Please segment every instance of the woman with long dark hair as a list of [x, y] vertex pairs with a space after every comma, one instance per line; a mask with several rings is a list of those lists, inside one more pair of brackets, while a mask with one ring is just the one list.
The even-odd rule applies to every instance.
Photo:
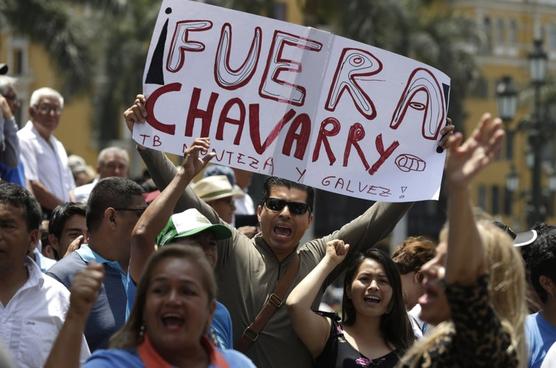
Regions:
[[395, 265], [388, 255], [377, 249], [370, 249], [364, 254], [357, 255], [346, 272], [345, 277], [341, 320], [335, 313], [314, 313], [311, 307], [325, 279], [346, 257], [349, 247], [340, 240], [335, 240], [328, 243], [327, 252], [323, 259], [296, 287], [291, 293], [286, 302], [295, 331], [315, 359], [315, 367], [394, 367], [400, 357], [413, 341], [414, 337], [404, 305], [399, 274]]

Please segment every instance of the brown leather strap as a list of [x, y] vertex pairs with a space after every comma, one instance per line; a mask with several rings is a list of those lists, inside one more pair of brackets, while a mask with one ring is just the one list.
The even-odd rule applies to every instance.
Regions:
[[295, 254], [294, 258], [283, 275], [281, 279], [279, 279], [273, 292], [267, 298], [261, 309], [255, 318], [255, 320], [245, 329], [236, 346], [236, 349], [242, 352], [246, 352], [249, 347], [258, 339], [260, 333], [273, 315], [283, 304], [286, 292], [292, 284], [298, 272], [300, 264], [299, 254]]

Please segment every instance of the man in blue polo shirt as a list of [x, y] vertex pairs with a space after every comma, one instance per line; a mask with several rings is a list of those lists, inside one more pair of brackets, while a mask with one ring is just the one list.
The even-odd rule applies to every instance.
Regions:
[[539, 224], [533, 229], [537, 235], [536, 239], [530, 244], [526, 260], [527, 266], [530, 272], [530, 277], [531, 283], [542, 302], [542, 307], [540, 311], [528, 316], [525, 323], [525, 330], [527, 342], [529, 359], [528, 364], [529, 367], [538, 368], [540, 367], [551, 345], [556, 342], [556, 226], [544, 224]]
[[88, 231], [88, 244], [84, 244], [80, 249], [65, 257], [49, 270], [48, 274], [60, 281], [69, 288], [75, 275], [92, 262], [103, 264], [105, 271], [105, 277], [99, 295], [88, 319], [85, 331], [85, 335], [91, 351], [108, 346], [109, 337], [125, 323], [127, 299], [127, 286], [128, 278], [127, 273], [130, 254], [130, 240], [131, 232], [137, 221], [147, 206], [142, 196], [143, 190], [139, 185], [129, 179], [117, 177], [111, 177], [100, 180], [91, 193], [87, 206], [86, 220]]

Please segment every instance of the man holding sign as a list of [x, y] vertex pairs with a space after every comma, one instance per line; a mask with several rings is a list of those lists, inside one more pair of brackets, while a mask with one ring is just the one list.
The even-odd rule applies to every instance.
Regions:
[[[388, 234], [411, 205], [404, 203], [376, 203], [362, 215], [328, 236], [299, 244], [312, 219], [314, 190], [310, 186], [367, 199], [397, 202], [438, 198], [444, 155], [436, 152], [438, 142], [444, 134], [450, 78], [433, 68], [406, 58], [321, 31], [188, 1], [165, 0], [162, 4], [148, 54], [143, 87], [147, 100], [140, 94], [123, 116], [140, 146], [139, 151], [158, 187], [162, 190], [174, 177], [177, 168], [159, 151], [181, 154], [192, 144], [211, 152], [216, 163], [270, 175], [265, 185], [264, 199], [256, 209], [262, 231], [251, 240], [231, 227], [232, 238], [219, 245], [219, 259], [216, 268], [220, 301], [228, 307], [234, 324], [234, 344], [261, 367], [310, 367], [313, 359], [293, 331], [287, 311], [282, 305], [288, 294], [324, 256], [327, 242], [338, 238], [351, 245], [348, 259], [332, 273], [324, 288], [341, 272], [358, 251], [364, 251]], [[213, 223], [225, 224], [212, 209], [187, 188], [174, 211], [196, 208]], [[232, 31], [237, 35], [253, 35], [251, 41], [243, 44], [245, 37], [232, 38]]]
[[[256, 209], [262, 232], [250, 239], [220, 219], [215, 211], [196, 196], [188, 186], [174, 211], [196, 208], [212, 222], [229, 226], [233, 236], [219, 245], [219, 260], [216, 268], [220, 299], [229, 309], [233, 320], [235, 346], [242, 349], [259, 367], [311, 367], [312, 357], [293, 331], [287, 311], [282, 302], [294, 286], [305, 277], [324, 256], [327, 242], [333, 239], [340, 239], [351, 245], [349, 258], [359, 251], [364, 251], [389, 234], [392, 229], [410, 205], [406, 203], [376, 203], [361, 216], [329, 235], [303, 244], [299, 243], [313, 218], [313, 189], [287, 180], [271, 177], [266, 181], [264, 199]], [[169, 183], [176, 173], [176, 168], [161, 152], [139, 147], [139, 151], [157, 185], [162, 189]], [[123, 114], [129, 126], [146, 118], [143, 96], [138, 96], [136, 103]], [[299, 267], [290, 284], [285, 286], [287, 292], [278, 299], [270, 294], [276, 294], [277, 285], [291, 267]], [[266, 304], [270, 304], [271, 316], [261, 330], [257, 330], [260, 324], [254, 323]], [[350, 262], [341, 263], [324, 287], [329, 285]], [[208, 139], [197, 139], [193, 145], [201, 145], [206, 151], [210, 149]]]

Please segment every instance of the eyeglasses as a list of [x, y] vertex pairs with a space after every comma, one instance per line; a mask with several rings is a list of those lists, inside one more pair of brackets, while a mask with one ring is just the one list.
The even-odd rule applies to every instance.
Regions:
[[43, 114], [47, 114], [54, 113], [54, 115], [60, 115], [62, 111], [62, 108], [57, 106], [47, 106], [43, 105], [41, 106], [37, 106], [36, 108], [39, 113]]
[[307, 212], [309, 208], [309, 205], [305, 203], [295, 202], [291, 202], [276, 198], [267, 198], [264, 203], [267, 208], [273, 211], [282, 211], [286, 205], [290, 212], [295, 215], [301, 215]]
[[143, 214], [146, 209], [146, 207], [144, 208], [114, 208], [114, 210], [119, 211], [126, 211], [133, 212], [139, 217]]

